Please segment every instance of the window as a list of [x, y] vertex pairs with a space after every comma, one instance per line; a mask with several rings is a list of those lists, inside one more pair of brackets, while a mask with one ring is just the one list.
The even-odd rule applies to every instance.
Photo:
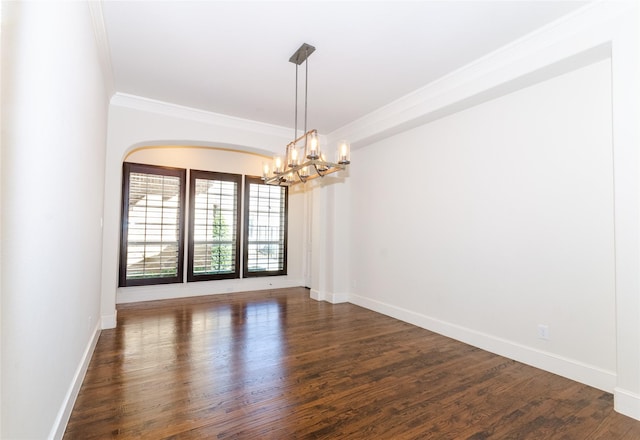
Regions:
[[233, 278], [239, 278], [240, 248], [239, 240], [240, 214], [238, 199], [239, 190], [241, 185], [241, 175], [190, 170], [190, 220], [188, 248], [188, 268], [187, 277], [188, 281], [194, 281]]
[[123, 186], [119, 286], [128, 286], [182, 282], [184, 246], [183, 239], [185, 183], [186, 171], [182, 169], [125, 163], [123, 167]]
[[[190, 170], [189, 183], [189, 216], [187, 254], [187, 282], [195, 281], [240, 278], [240, 250], [244, 252], [242, 278], [287, 274], [287, 239], [288, 189], [284, 187], [265, 185], [260, 178], [246, 176], [242, 192], [242, 175], [205, 171]], [[168, 283], [184, 282], [186, 169], [129, 163], [123, 163], [122, 213], [119, 276], [119, 287]], [[240, 224], [244, 215], [244, 232], [241, 245]]]
[[287, 259], [287, 216], [288, 188], [264, 184], [260, 178], [246, 176], [244, 194], [245, 211], [244, 252], [244, 268], [243, 273], [245, 277], [276, 275], [286, 275]]

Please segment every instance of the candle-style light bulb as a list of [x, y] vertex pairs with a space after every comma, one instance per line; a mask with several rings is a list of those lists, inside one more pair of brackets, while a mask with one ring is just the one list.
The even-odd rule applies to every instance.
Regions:
[[314, 130], [307, 135], [307, 159], [317, 159], [319, 156], [319, 141], [317, 132]]
[[292, 167], [296, 166], [297, 162], [297, 152], [295, 144], [292, 142], [287, 145], [286, 150], [286, 166], [288, 167]]
[[338, 143], [338, 163], [344, 165], [349, 164], [350, 162], [350, 144], [346, 141], [343, 140]]
[[283, 171], [283, 167], [282, 158], [279, 156], [275, 156], [274, 159], [274, 173], [277, 174], [281, 174]]

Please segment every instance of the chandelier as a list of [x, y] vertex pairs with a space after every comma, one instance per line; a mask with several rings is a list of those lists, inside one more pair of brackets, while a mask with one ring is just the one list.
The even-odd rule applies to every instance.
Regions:
[[[267, 184], [283, 186], [290, 186], [346, 169], [346, 167], [350, 162], [350, 144], [346, 141], [338, 142], [335, 162], [327, 161], [325, 154], [321, 149], [319, 136], [316, 129], [307, 130], [307, 102], [308, 80], [308, 57], [315, 51], [315, 47], [305, 43], [288, 60], [296, 65], [295, 107], [294, 140], [287, 145], [284, 158], [279, 155], [275, 156], [271, 165], [264, 163], [263, 168], [262, 180]], [[298, 67], [305, 62], [304, 118], [304, 134], [298, 137]]]

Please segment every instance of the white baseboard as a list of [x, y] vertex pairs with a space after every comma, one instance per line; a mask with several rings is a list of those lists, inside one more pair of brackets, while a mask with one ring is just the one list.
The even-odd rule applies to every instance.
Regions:
[[623, 389], [618, 387], [616, 387], [614, 391], [614, 407], [615, 411], [622, 414], [640, 421], [640, 395]]
[[99, 321], [94, 328], [93, 333], [85, 350], [79, 364], [63, 402], [54, 422], [53, 426], [48, 437], [49, 440], [61, 440], [63, 436], [72, 411], [87, 370], [90, 361], [99, 337], [101, 331]]
[[101, 316], [101, 329], [103, 330], [116, 328], [117, 324], [117, 310], [115, 310], [113, 314]]
[[340, 294], [325, 292], [321, 292], [315, 289], [311, 289], [310, 294], [310, 298], [311, 298], [317, 301], [325, 301], [333, 304], [344, 303], [349, 302], [349, 294]]
[[116, 304], [182, 298], [239, 292], [267, 290], [283, 288], [298, 287], [304, 285], [304, 280], [287, 276], [275, 276], [271, 277], [259, 277], [186, 283], [166, 284], [146, 286], [119, 287], [116, 292]]
[[[577, 361], [480, 332], [386, 303], [357, 295], [351, 294], [348, 301], [354, 304], [412, 324], [482, 349], [567, 378], [596, 388], [608, 392], [614, 392], [616, 381], [616, 373]], [[636, 414], [640, 414], [640, 405], [636, 399]]]

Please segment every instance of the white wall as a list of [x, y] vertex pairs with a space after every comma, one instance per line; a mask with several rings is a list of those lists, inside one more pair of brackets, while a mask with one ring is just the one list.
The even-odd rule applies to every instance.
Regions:
[[310, 276], [311, 297], [317, 300], [324, 300], [333, 303], [348, 302], [351, 284], [350, 257], [352, 249], [348, 246], [352, 223], [349, 218], [348, 207], [351, 200], [351, 194], [348, 176], [350, 172], [348, 167], [345, 171], [317, 180], [313, 186], [307, 184], [311, 190], [308, 194], [309, 203], [308, 222], [311, 231], [309, 244]]
[[[8, 45], [3, 45], [0, 50], [3, 55], [0, 59], [0, 103], [3, 103], [3, 91], [10, 85], [6, 81], [7, 77], [4, 73], [4, 66], [6, 66], [5, 58], [9, 58], [9, 52]], [[7, 14], [2, 12], [4, 11], [0, 4], [0, 44], [6, 43], [7, 39], [4, 35], [8, 35], [5, 28], [9, 29]], [[0, 213], [0, 332], [2, 327], [2, 241], [2, 216]], [[0, 129], [0, 207], [2, 207], [2, 158], [3, 154], [2, 146], [5, 142], [5, 131]], [[0, 435], [2, 432], [2, 344], [2, 338], [0, 333]], [[0, 128], [4, 124], [0, 121]], [[2, 113], [0, 106], [0, 119]]]
[[[231, 292], [241, 290], [254, 290], [302, 285], [304, 281], [303, 265], [294, 260], [302, 253], [303, 241], [298, 219], [304, 212], [303, 195], [292, 195], [289, 216], [291, 226], [289, 245], [289, 276], [271, 277], [241, 280], [225, 280], [158, 286], [118, 288], [118, 273], [122, 164], [125, 159], [131, 161], [137, 157], [147, 161], [203, 169], [203, 164], [215, 171], [238, 172], [256, 175], [261, 173], [262, 158], [254, 155], [271, 156], [275, 152], [281, 153], [291, 137], [291, 130], [278, 127], [210, 113], [137, 97], [116, 94], [110, 103], [105, 178], [105, 186], [102, 277], [102, 296], [101, 311], [103, 328], [115, 327], [116, 321], [116, 302], [136, 301]], [[193, 149], [187, 154], [173, 152], [162, 149], [139, 149], [151, 146], [164, 146], [168, 145], [206, 147], [202, 149]], [[240, 152], [254, 153], [253, 157]], [[219, 149], [235, 150], [225, 152]]]
[[[640, 420], [640, 270], [640, 153], [638, 147], [640, 140], [640, 100], [640, 8], [636, 0], [616, 2], [592, 2], [577, 11], [475, 61], [329, 134], [328, 139], [350, 139], [354, 148], [365, 148], [379, 141], [429, 123], [531, 85], [607, 58], [611, 59], [611, 103], [613, 151], [614, 210], [616, 367], [614, 379], [611, 372], [524, 345], [512, 343], [509, 339], [489, 338], [485, 334], [372, 300], [354, 295], [348, 297], [363, 305], [451, 335], [475, 344], [606, 389], [610, 389], [615, 378], [614, 405], [616, 411]], [[352, 251], [351, 261], [356, 261], [357, 248], [334, 240], [326, 255], [343, 255]], [[349, 217], [349, 203], [337, 198], [326, 202], [336, 204], [336, 218]], [[386, 161], [377, 173], [391, 183], [397, 177], [390, 173]], [[352, 291], [360, 293], [359, 280], [351, 280]], [[354, 153], [353, 171], [358, 167], [358, 153]], [[356, 189], [352, 188], [354, 201], [360, 197]], [[404, 146], [395, 146], [400, 152]]]
[[61, 438], [94, 343], [99, 333], [101, 252], [105, 141], [108, 104], [89, 10], [86, 3], [3, 2], [3, 19], [7, 25], [3, 30], [3, 73], [2, 222], [2, 430], [0, 438]]
[[[302, 285], [304, 278], [303, 258], [304, 194], [292, 190], [289, 197], [288, 214], [289, 223], [288, 234], [288, 270], [286, 276], [262, 277], [208, 281], [147, 286], [127, 287], [118, 288], [115, 302], [120, 303], [160, 299], [266, 289]], [[130, 153], [125, 160], [129, 162], [168, 166], [198, 170], [224, 172], [249, 175], [260, 175], [263, 161], [269, 161], [271, 157], [245, 152], [219, 149], [208, 147], [191, 147], [187, 146], [177, 147], [166, 146], [162, 147], [141, 148]], [[245, 233], [241, 226], [241, 234]]]
[[[350, 185], [354, 195], [349, 216], [352, 230], [351, 263], [354, 286], [351, 301], [400, 317], [448, 335], [610, 391], [615, 387], [616, 358], [613, 209], [613, 189], [610, 63], [607, 59], [389, 138], [353, 152]], [[538, 339], [538, 324], [549, 326], [550, 340]]]

